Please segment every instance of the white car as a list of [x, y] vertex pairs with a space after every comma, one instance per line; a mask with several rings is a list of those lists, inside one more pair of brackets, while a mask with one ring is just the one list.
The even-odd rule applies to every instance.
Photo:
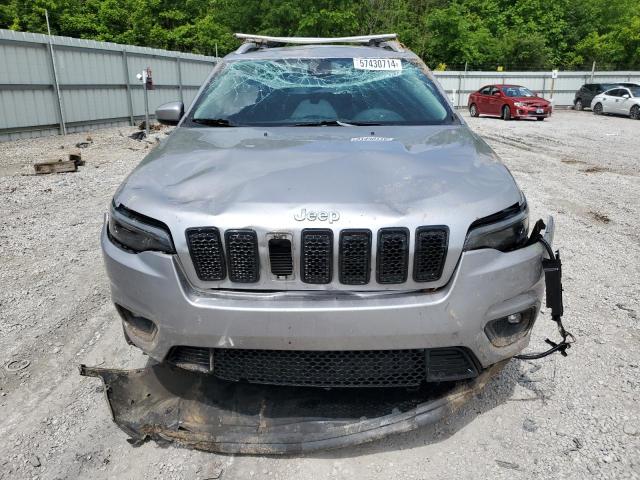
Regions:
[[636, 120], [640, 119], [640, 86], [636, 87], [614, 87], [594, 97], [591, 103], [591, 108], [595, 115], [610, 114], [624, 115]]

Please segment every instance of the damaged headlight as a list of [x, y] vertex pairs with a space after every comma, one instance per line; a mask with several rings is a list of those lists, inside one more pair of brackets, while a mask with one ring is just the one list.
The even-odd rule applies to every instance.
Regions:
[[529, 223], [527, 203], [523, 195], [523, 200], [519, 203], [507, 209], [487, 217], [482, 218], [472, 223], [468, 232], [464, 247], [464, 250], [472, 250], [484, 248], [490, 248], [499, 250], [505, 252], [517, 249], [526, 243], [528, 236]]
[[112, 203], [109, 214], [108, 223], [108, 235], [111, 241], [123, 249], [136, 253], [149, 250], [167, 253], [176, 253], [169, 230], [163, 223], [132, 211], [122, 206], [117, 207]]

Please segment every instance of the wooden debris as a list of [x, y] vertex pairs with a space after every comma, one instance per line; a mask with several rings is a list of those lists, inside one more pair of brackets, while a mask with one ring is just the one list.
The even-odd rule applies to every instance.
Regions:
[[58, 160], [58, 161], [38, 163], [39, 164], [34, 164], [34, 169], [36, 174], [43, 174], [58, 173], [73, 172], [77, 171], [77, 165], [75, 161], [71, 160]]
[[34, 164], [34, 169], [36, 174], [64, 173], [77, 171], [77, 167], [86, 164], [82, 159], [80, 152], [69, 153], [69, 159], [67, 160], [58, 159], [58, 160]]

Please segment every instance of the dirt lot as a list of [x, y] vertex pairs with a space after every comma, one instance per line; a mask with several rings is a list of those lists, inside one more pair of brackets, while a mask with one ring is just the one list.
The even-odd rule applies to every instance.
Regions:
[[[118, 317], [110, 303], [107, 280], [103, 271], [98, 239], [104, 210], [120, 181], [153, 146], [126, 138], [132, 129], [113, 129], [91, 132], [93, 143], [82, 152], [87, 163], [76, 173], [32, 177], [31, 163], [63, 154], [88, 134], [0, 143], [0, 417], [0, 478], [119, 478], [259, 478], [282, 479], [340, 478], [390, 479], [453, 478], [640, 478], [640, 238], [639, 123], [625, 118], [596, 117], [586, 112], [559, 112], [546, 122], [469, 119], [472, 127], [488, 141], [501, 156], [527, 194], [533, 219], [553, 213], [557, 222], [556, 246], [562, 249], [565, 264], [566, 326], [579, 338], [567, 359], [557, 355], [540, 362], [512, 361], [485, 391], [453, 417], [430, 427], [362, 446], [298, 457], [279, 458], [216, 455], [147, 443], [137, 448], [127, 444], [126, 435], [111, 422], [99, 381], [78, 376], [77, 364], [123, 367], [143, 366], [147, 358], [123, 341]], [[537, 324], [531, 347], [543, 348], [543, 339], [556, 333], [546, 313]], [[22, 359], [30, 364], [14, 374], [6, 370], [5, 365]]]

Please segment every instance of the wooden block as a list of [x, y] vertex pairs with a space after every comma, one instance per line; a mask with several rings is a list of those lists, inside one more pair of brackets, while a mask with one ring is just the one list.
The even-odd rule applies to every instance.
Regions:
[[77, 166], [83, 166], [85, 163], [82, 159], [80, 151], [75, 153], [70, 153], [69, 156], [69, 160], [74, 162]]
[[56, 173], [73, 172], [77, 171], [77, 165], [75, 161], [71, 160], [63, 161], [61, 160], [59, 161], [34, 164], [34, 169], [36, 174], [45, 174]]

